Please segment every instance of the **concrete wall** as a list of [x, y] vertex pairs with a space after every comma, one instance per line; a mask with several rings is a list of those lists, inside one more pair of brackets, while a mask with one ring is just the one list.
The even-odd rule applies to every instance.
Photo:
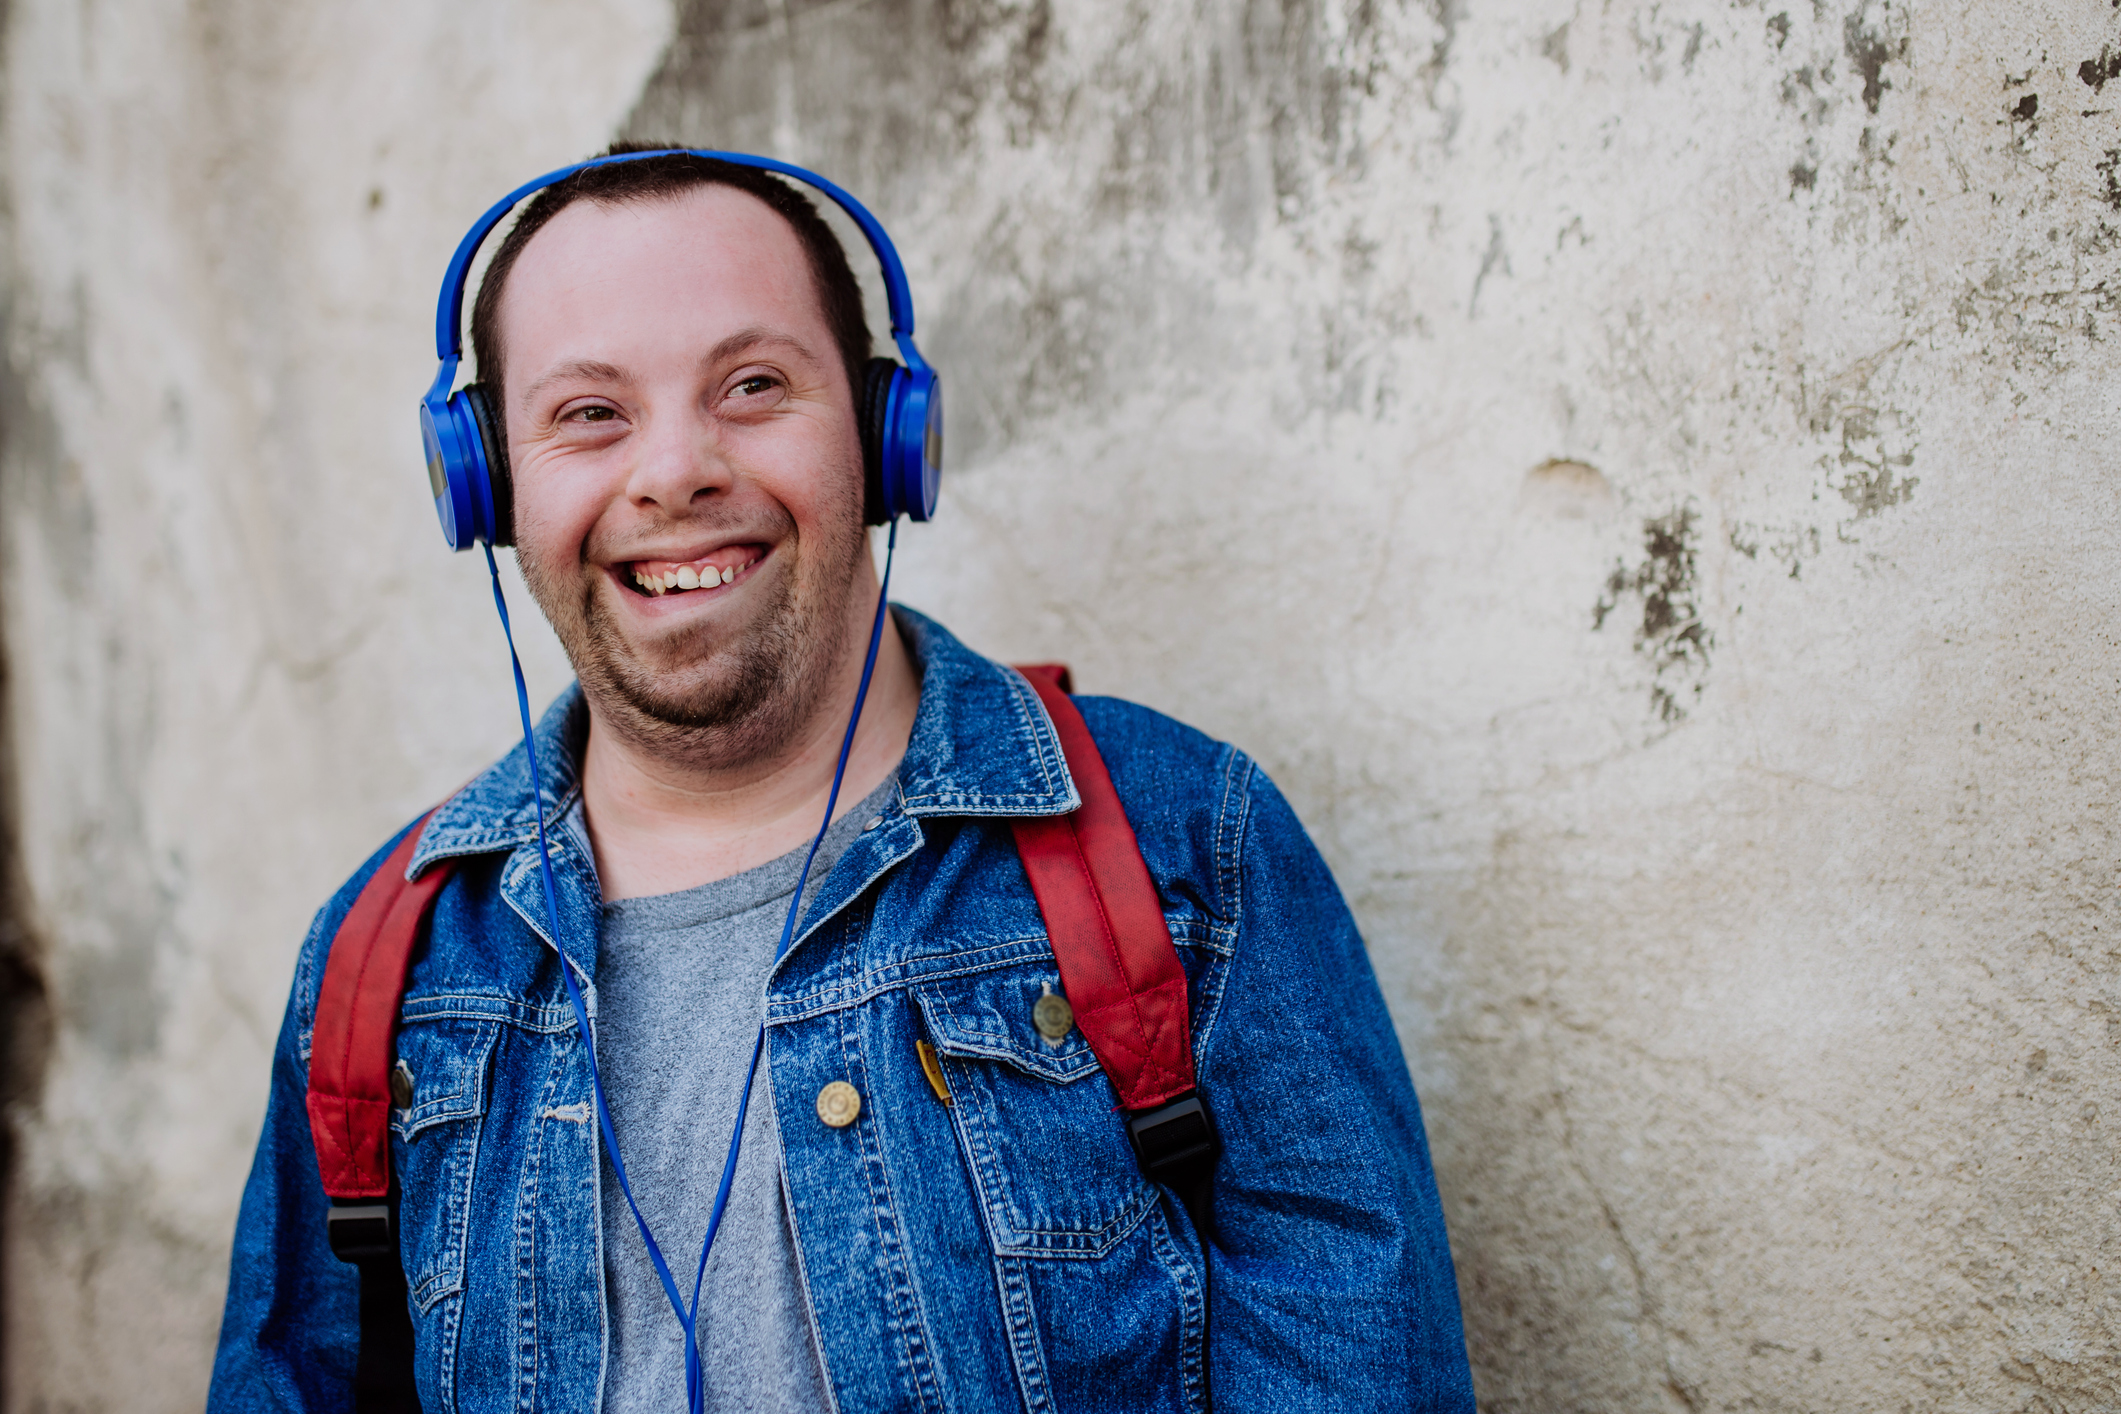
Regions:
[[995, 654], [1071, 658], [1088, 689], [1132, 695], [1245, 745], [1298, 802], [1361, 916], [1426, 1102], [1484, 1406], [1498, 1410], [2087, 1410], [2119, 1406], [2115, 1126], [2121, 1123], [2121, 913], [2111, 900], [2121, 518], [2110, 473], [2121, 243], [2121, 17], [2097, 0], [1489, 1], [756, 0], [355, 6], [14, 1], [6, 34], [5, 616], [16, 795], [15, 893], [49, 1026], [18, 1025], [17, 1173], [7, 1216], [7, 1391], [27, 1411], [195, 1407], [218, 1317], [225, 1248], [295, 944], [310, 909], [376, 840], [509, 741], [509, 692], [475, 564], [443, 554], [428, 518], [411, 409], [430, 372], [429, 300], [451, 243], [485, 199], [620, 132], [766, 150], [818, 165], [873, 201], [908, 255], [930, 354], [950, 376], [952, 465], [942, 521], [905, 535], [901, 593]]

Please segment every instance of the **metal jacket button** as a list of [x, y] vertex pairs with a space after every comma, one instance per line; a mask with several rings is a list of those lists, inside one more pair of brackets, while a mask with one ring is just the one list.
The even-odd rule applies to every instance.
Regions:
[[834, 1128], [843, 1128], [853, 1123], [861, 1111], [861, 1097], [855, 1087], [845, 1081], [835, 1080], [822, 1087], [818, 1094], [816, 1105], [818, 1116], [827, 1125]]
[[1048, 1042], [1057, 1044], [1066, 1037], [1073, 1026], [1072, 1006], [1063, 995], [1048, 993], [1039, 998], [1034, 1007], [1033, 1018], [1035, 1027]]
[[393, 1103], [399, 1108], [409, 1108], [413, 1102], [415, 1090], [415, 1075], [404, 1060], [399, 1059], [389, 1078], [389, 1088]]

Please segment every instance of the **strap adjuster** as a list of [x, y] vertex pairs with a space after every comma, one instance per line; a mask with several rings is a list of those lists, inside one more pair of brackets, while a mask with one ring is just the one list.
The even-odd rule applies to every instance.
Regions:
[[397, 1239], [390, 1204], [386, 1201], [362, 1202], [335, 1202], [326, 1215], [327, 1235], [332, 1252], [342, 1261], [356, 1264], [387, 1257], [394, 1262], [399, 1259]]
[[1197, 1089], [1153, 1109], [1129, 1116], [1126, 1126], [1129, 1140], [1144, 1175], [1151, 1181], [1184, 1193], [1207, 1179], [1221, 1150], [1219, 1135], [1206, 1100]]

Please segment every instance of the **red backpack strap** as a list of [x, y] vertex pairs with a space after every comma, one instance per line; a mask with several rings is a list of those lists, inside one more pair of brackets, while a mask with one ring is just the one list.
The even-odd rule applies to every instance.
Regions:
[[1183, 1202], [1201, 1246], [1204, 1299], [1201, 1344], [1205, 1384], [1213, 1305], [1211, 1261], [1213, 1176], [1222, 1145], [1206, 1096], [1198, 1090], [1190, 1037], [1188, 986], [1151, 877], [1100, 752], [1072, 699], [1069, 671], [1061, 664], [1020, 666], [1051, 717], [1082, 804], [1067, 816], [1013, 819], [1016, 844], [1044, 920], [1073, 1017], [1128, 1112], [1128, 1141], [1146, 1178], [1171, 1188]]
[[1065, 690], [1068, 670], [1058, 664], [1019, 667], [1052, 718], [1082, 803], [1072, 814], [1012, 820], [1016, 843], [1044, 920], [1075, 1021], [1127, 1109], [1139, 1112], [1195, 1089], [1186, 978], [1162, 913], [1160, 900], [1101, 755], [1081, 715]]
[[383, 1199], [390, 1188], [388, 1128], [392, 1102], [389, 1086], [395, 1032], [407, 967], [420, 930], [438, 892], [454, 870], [451, 861], [438, 861], [413, 882], [405, 874], [426, 822], [423, 816], [370, 878], [332, 940], [318, 1002], [312, 1042], [307, 1110], [325, 1192], [334, 1199]]
[[1021, 664], [1013, 665], [1036, 689], [1043, 680], [1055, 683], [1062, 694], [1073, 694], [1072, 670], [1065, 664], [1045, 663], [1041, 664]]

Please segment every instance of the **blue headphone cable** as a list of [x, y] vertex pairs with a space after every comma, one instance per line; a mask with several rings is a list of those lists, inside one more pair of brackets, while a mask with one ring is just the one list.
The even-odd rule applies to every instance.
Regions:
[[[748, 1111], [748, 1102], [763, 1052], [766, 1029], [763, 1015], [740, 1095], [734, 1127], [698, 1262], [690, 1305], [683, 1300], [666, 1260], [631, 1190], [600, 1077], [593, 1032], [574, 974], [574, 966], [559, 945], [560, 920], [528, 694], [491, 542], [481, 541], [489, 565], [494, 601], [507, 639], [531, 785], [543, 885], [555, 949], [560, 957], [562, 978], [586, 1053], [598, 1117], [618, 1183], [639, 1229], [664, 1292], [685, 1334], [687, 1405], [692, 1414], [703, 1409], [704, 1389], [696, 1332], [699, 1303], [706, 1264], [730, 1197]], [[777, 963], [791, 945], [812, 866], [832, 820], [879, 649], [899, 523], [895, 516], [889, 524], [886, 560], [856, 699], [840, 749], [824, 818], [804, 860], [774, 957]]]

